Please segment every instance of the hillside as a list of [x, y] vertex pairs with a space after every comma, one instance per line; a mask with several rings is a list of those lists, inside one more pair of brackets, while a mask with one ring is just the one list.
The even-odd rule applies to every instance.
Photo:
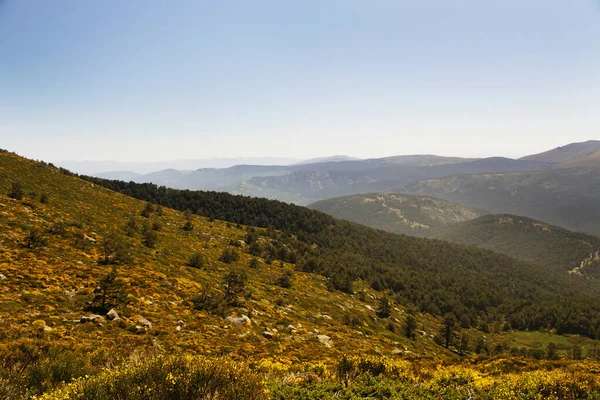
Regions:
[[567, 271], [593, 277], [598, 277], [600, 272], [600, 237], [571, 232], [567, 230], [538, 221], [513, 215], [487, 215], [478, 218], [434, 229], [429, 232], [429, 237], [440, 239], [462, 244], [480, 247], [496, 251], [527, 262], [550, 266], [557, 266]]
[[[239, 223], [274, 228], [281, 231], [277, 242], [297, 251], [301, 260], [298, 267], [304, 271], [317, 272], [328, 277], [332, 287], [348, 292], [352, 292], [352, 282], [360, 279], [376, 290], [389, 290], [400, 304], [413, 304], [421, 310], [436, 315], [451, 312], [460, 316], [466, 326], [479, 326], [484, 321], [509, 324], [516, 329], [537, 329], [544, 326], [557, 328], [561, 332], [583, 333], [581, 322], [586, 319], [595, 320], [596, 316], [589, 306], [591, 299], [596, 296], [595, 286], [591, 281], [570, 275], [563, 269], [522, 263], [492, 252], [454, 245], [444, 242], [390, 234], [332, 218], [324, 214], [301, 207], [270, 200], [231, 195], [222, 193], [179, 191], [153, 185], [129, 183], [88, 178], [92, 181], [123, 193], [177, 208], [195, 210], [198, 214]], [[580, 309], [586, 318], [575, 320], [573, 309]], [[538, 315], [533, 321], [530, 317], [531, 313]], [[531, 303], [530, 298], [536, 298], [535, 305]], [[556, 319], [557, 312], [563, 316]]]
[[438, 197], [470, 207], [481, 208], [493, 212], [520, 215], [539, 220], [571, 230], [585, 232], [596, 235], [600, 234], [600, 215], [597, 210], [600, 199], [600, 169], [592, 167], [588, 168], [556, 168], [541, 172], [521, 173], [468, 175], [422, 180], [406, 186], [402, 191], [409, 194]]
[[375, 228], [398, 234], [405, 234], [415, 236], [425, 236], [433, 229], [459, 222], [471, 220], [485, 214], [480, 210], [469, 208], [444, 200], [428, 197], [424, 197], [387, 193], [355, 195], [319, 201], [307, 207], [326, 213], [334, 217], [351, 221]]
[[[39, 326], [44, 322], [48, 340], [69, 343], [73, 340], [126, 348], [140, 346], [152, 339], [153, 347], [191, 351], [196, 354], [219, 354], [232, 352], [240, 358], [254, 357], [259, 360], [267, 352], [273, 357], [280, 356], [309, 359], [331, 352], [332, 356], [347, 350], [364, 348], [363, 334], [374, 334], [369, 344], [388, 354], [402, 337], [387, 334], [386, 324], [379, 328], [374, 311], [377, 307], [377, 295], [371, 288], [365, 288], [371, 296], [362, 301], [341, 292], [327, 291], [327, 279], [321, 275], [306, 273], [294, 269], [295, 254], [272, 237], [275, 233], [259, 228], [251, 232], [243, 226], [191, 215], [192, 230], [183, 229], [189, 219], [181, 212], [164, 207], [147, 212], [148, 204], [63, 173], [57, 169], [2, 151], [0, 155], [0, 175], [11, 178], [1, 180], [0, 259], [1, 285], [0, 304], [3, 343], [39, 336]], [[118, 323], [104, 322], [102, 329], [91, 329], [95, 325], [78, 323], [81, 316], [92, 314], [84, 309], [100, 279], [110, 272], [114, 265], [104, 265], [105, 256], [113, 260], [128, 294], [127, 304], [117, 309], [122, 319]], [[194, 310], [193, 300], [209, 287], [213, 296], [223, 291], [222, 279], [231, 270], [240, 270], [251, 277], [239, 307], [231, 307], [226, 315]], [[355, 330], [345, 325], [344, 317], [350, 311], [369, 323], [369, 328]], [[238, 327], [222, 318], [243, 314], [252, 315], [252, 326]], [[24, 196], [18, 200], [7, 196], [13, 189], [13, 182], [20, 182]], [[334, 339], [331, 346], [322, 344], [314, 333], [315, 328]], [[282, 333], [274, 340], [264, 339], [263, 331], [278, 328]], [[278, 279], [290, 272], [290, 288], [277, 285]], [[188, 266], [191, 256], [197, 253], [201, 255], [197, 267]], [[251, 241], [258, 248], [265, 247], [256, 256], [249, 254]], [[140, 315], [150, 321], [151, 327], [138, 327]], [[235, 254], [231, 261], [220, 261], [225, 250]], [[255, 258], [256, 267], [248, 267]], [[297, 325], [292, 335], [290, 325]]]
[[[150, 185], [95, 180], [86, 182], [62, 170], [0, 151], [0, 271], [0, 337], [0, 397], [8, 399], [45, 392], [77, 377], [82, 377], [54, 398], [79, 398], [70, 390], [103, 392], [103, 381], [120, 382], [131, 391], [128, 377], [145, 371], [141, 365], [160, 369], [185, 364], [163, 375], [186, 382], [182, 375], [210, 361], [200, 358], [191, 367], [188, 359], [162, 362], [155, 356], [188, 354], [197, 357], [221, 357], [217, 363], [231, 370], [212, 369], [225, 377], [245, 370], [229, 362], [238, 360], [274, 379], [315, 370], [315, 393], [334, 386], [317, 386], [322, 379], [330, 379], [337, 358], [352, 354], [401, 355], [433, 358], [416, 379], [435, 385], [423, 391], [440, 392], [434, 382], [436, 359], [452, 362], [467, 349], [455, 340], [447, 351], [438, 334], [442, 321], [436, 316], [453, 310], [460, 318], [462, 337], [468, 333], [478, 345], [472, 352], [538, 351], [530, 347], [509, 347], [499, 327], [509, 324], [515, 329], [555, 327], [562, 333], [579, 332], [593, 336], [589, 328], [597, 325], [593, 290], [581, 276], [563, 276], [560, 271], [523, 264], [491, 252], [433, 241], [392, 235], [338, 220], [317, 212], [284, 203], [218, 193], [167, 190]], [[274, 398], [292, 398], [289, 391], [300, 388], [275, 379], [270, 387]], [[152, 196], [163, 208], [100, 187], [99, 182], [139, 197]], [[416, 317], [415, 337], [409, 339], [404, 332], [409, 313]], [[409, 364], [368, 360], [395, 368], [385, 374], [412, 369]], [[341, 360], [356, 378], [367, 364]], [[380, 312], [383, 297], [382, 288], [393, 302], [383, 316]], [[167, 208], [166, 202], [181, 209], [193, 209], [208, 218]], [[265, 398], [262, 388], [258, 397], [231, 394], [231, 399]], [[103, 307], [114, 307], [119, 317], [111, 320]], [[526, 316], [534, 310], [526, 303], [535, 297], [536, 319]], [[137, 360], [128, 370], [108, 369]], [[236, 223], [251, 223], [259, 228], [245, 227]], [[242, 375], [245, 382], [254, 382], [251, 376]], [[417, 308], [435, 315], [411, 311]], [[141, 393], [137, 398], [155, 398]]]
[[522, 158], [522, 160], [536, 161], [540, 161], [559, 164], [583, 158], [593, 153], [600, 152], [600, 140], [591, 140], [585, 142], [573, 143], [550, 150], [539, 154], [531, 155]]

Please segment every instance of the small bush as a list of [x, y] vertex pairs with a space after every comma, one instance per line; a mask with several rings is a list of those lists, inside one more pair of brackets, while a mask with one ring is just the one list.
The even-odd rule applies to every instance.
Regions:
[[189, 220], [183, 225], [182, 229], [186, 231], [190, 232], [194, 230], [194, 226], [192, 222], [192, 221]]
[[24, 240], [24, 247], [32, 249], [37, 248], [44, 247], [47, 243], [46, 239], [42, 233], [42, 232], [34, 228], [29, 230]]
[[241, 298], [245, 296], [245, 291], [247, 280], [247, 274], [242, 270], [233, 270], [223, 277], [223, 282], [225, 289], [224, 297], [228, 305], [239, 305]]
[[147, 202], [144, 208], [141, 212], [140, 215], [146, 218], [149, 218], [152, 212], [154, 212], [154, 206], [152, 203], [148, 202]]
[[387, 296], [383, 296], [380, 301], [377, 313], [378, 317], [382, 318], [386, 318], [390, 317], [391, 313], [392, 307], [391, 303]]
[[67, 229], [66, 224], [62, 221], [57, 221], [48, 228], [48, 233], [56, 235], [63, 235], [66, 233]]
[[40, 203], [45, 204], [47, 204], [49, 202], [49, 198], [47, 194], [46, 193], [42, 193], [40, 197]]
[[76, 351], [69, 347], [58, 346], [54, 344], [25, 341], [2, 349], [0, 355], [0, 400], [33, 398], [31, 396], [45, 392], [71, 380], [93, 372], [89, 362], [90, 352]]
[[157, 233], [153, 230], [152, 231], [151, 226], [147, 225], [145, 225], [142, 234], [142, 241], [145, 246], [149, 248], [155, 248], [158, 243], [158, 237]]
[[16, 200], [21, 200], [23, 197], [24, 193], [22, 185], [20, 182], [17, 181], [12, 184], [10, 192], [9, 191], [8, 196]]
[[219, 261], [221, 261], [228, 264], [234, 262], [238, 261], [240, 259], [240, 255], [237, 251], [233, 249], [228, 248], [223, 251], [223, 252], [219, 258]]
[[155, 220], [152, 222], [151, 229], [154, 231], [161, 231], [162, 229], [162, 225], [159, 220]]
[[198, 252], [196, 252], [192, 254], [188, 260], [187, 265], [194, 268], [201, 268], [205, 266], [207, 264], [206, 257], [202, 254]]
[[202, 292], [197, 296], [191, 299], [194, 309], [201, 311], [207, 311], [216, 315], [225, 316], [227, 309], [227, 303], [225, 300], [224, 296], [214, 291], [210, 291], [206, 285]]
[[293, 284], [293, 273], [289, 270], [285, 272], [277, 279], [277, 285], [284, 288], [291, 288]]
[[357, 313], [353, 312], [347, 312], [344, 316], [344, 324], [349, 326], [356, 327], [357, 327], [361, 326], [363, 322], [361, 318]]
[[129, 218], [124, 227], [124, 232], [125, 230], [126, 235], [131, 237], [135, 235], [137, 233], [138, 227], [136, 219], [133, 216]]

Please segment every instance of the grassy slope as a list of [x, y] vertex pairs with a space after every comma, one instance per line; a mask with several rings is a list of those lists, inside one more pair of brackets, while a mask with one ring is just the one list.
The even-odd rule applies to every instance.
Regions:
[[[511, 215], [487, 215], [479, 218], [436, 229], [429, 233], [431, 237], [467, 245], [471, 245], [496, 251], [527, 262], [560, 267], [565, 270], [570, 271], [580, 266], [584, 260], [597, 258], [597, 254], [600, 250], [600, 238], [593, 236], [573, 232], [532, 219]], [[597, 276], [597, 262], [586, 265], [579, 272]]]
[[483, 211], [467, 207], [444, 200], [428, 197], [415, 196], [387, 193], [378, 193], [374, 194], [362, 194], [324, 200], [312, 204], [307, 207], [329, 214], [337, 218], [353, 221], [374, 228], [398, 234], [406, 234], [414, 236], [426, 236], [431, 229], [473, 219], [483, 215]]
[[[135, 216], [140, 224], [145, 220], [139, 215], [145, 203], [73, 177], [63, 175], [59, 171], [7, 153], [0, 153], [0, 262], [0, 271], [7, 279], [0, 281], [0, 336], [5, 344], [41, 335], [33, 321], [42, 320], [52, 329], [45, 334], [46, 340], [68, 343], [87, 343], [90, 347], [152, 348], [175, 352], [183, 351], [207, 355], [232, 353], [237, 358], [280, 358], [285, 362], [336, 356], [349, 351], [378, 351], [384, 354], [400, 347], [426, 354], [434, 345], [428, 340], [413, 342], [387, 330], [387, 323], [377, 319], [375, 315], [379, 295], [368, 288], [367, 303], [340, 292], [327, 292], [324, 277], [313, 274], [296, 273], [293, 288], [284, 289], [272, 283], [292, 265], [287, 264], [281, 269], [279, 261], [253, 269], [247, 267], [250, 257], [240, 248], [241, 260], [229, 266], [217, 260], [231, 240], [242, 240], [246, 232], [227, 223], [194, 216], [195, 231], [189, 233], [181, 229], [185, 221], [181, 212], [164, 208], [164, 216], [157, 217], [163, 227], [158, 233], [159, 243], [153, 250], [142, 245], [140, 236], [126, 239], [134, 249], [135, 263], [118, 268], [131, 296], [132, 304], [118, 311], [124, 317], [121, 323], [108, 322], [103, 329], [77, 322], [81, 316], [89, 314], [82, 311], [100, 277], [109, 272], [110, 267], [98, 264], [99, 244], [83, 250], [74, 246], [74, 235], [79, 231], [99, 241], [105, 232], [123, 232], [123, 226], [129, 217]], [[219, 288], [222, 277], [232, 267], [244, 268], [251, 277], [249, 283], [251, 298], [245, 302], [244, 309], [232, 309], [232, 315], [249, 314], [253, 322], [249, 328], [231, 326], [220, 317], [193, 310], [188, 301], [200, 292], [204, 284]], [[39, 249], [26, 249], [21, 245], [30, 227], [46, 230], [57, 221], [82, 224], [82, 229], [71, 226], [64, 235], [45, 234], [49, 245]], [[184, 266], [193, 251], [201, 251], [208, 259], [208, 267], [200, 270]], [[154, 324], [149, 334], [139, 335], [129, 331], [141, 314]], [[18, 178], [23, 184], [26, 194], [22, 202], [7, 197], [12, 181]], [[365, 323], [352, 329], [344, 324], [344, 314], [358, 315]], [[314, 333], [315, 329], [333, 339], [331, 348], [321, 344]], [[280, 333], [271, 341], [261, 336], [266, 327], [279, 329]], [[420, 322], [427, 331], [435, 330], [435, 320], [423, 315]], [[402, 310], [394, 310], [393, 315], [400, 324], [404, 317]], [[49, 204], [40, 204], [38, 199], [43, 192], [49, 196]], [[181, 332], [176, 331], [177, 320], [183, 320], [186, 324]], [[290, 323], [299, 327], [294, 334], [287, 327]], [[281, 307], [274, 303], [280, 298]]]

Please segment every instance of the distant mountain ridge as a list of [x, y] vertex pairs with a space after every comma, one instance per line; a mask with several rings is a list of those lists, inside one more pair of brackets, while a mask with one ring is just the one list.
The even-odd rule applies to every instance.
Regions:
[[586, 157], [593, 153], [600, 152], [600, 140], [591, 140], [585, 142], [573, 143], [563, 146], [541, 153], [524, 157], [521, 160], [543, 161], [558, 164], [568, 162]]
[[305, 163], [284, 166], [246, 165], [239, 165], [226, 168], [205, 168], [194, 170], [184, 170], [168, 169], [141, 175], [128, 174], [123, 172], [97, 174], [97, 176], [108, 179], [125, 179], [140, 183], [147, 182], [178, 189], [203, 190], [221, 190], [236, 194], [263, 197], [301, 204], [307, 204], [324, 199], [360, 193], [368, 193], [389, 191], [398, 192], [406, 185], [421, 180], [456, 175], [463, 175], [487, 173], [540, 171], [549, 168], [554, 164], [541, 161], [517, 160], [499, 157], [480, 159], [468, 159], [427, 155], [410, 155], [361, 160], [348, 160], [341, 158], [316, 159]]
[[115, 172], [130, 172], [142, 174], [154, 173], [158, 171], [170, 169], [183, 170], [187, 171], [208, 168], [220, 169], [221, 168], [227, 168], [238, 165], [250, 164], [255, 165], [290, 165], [301, 161], [300, 159], [287, 157], [232, 157], [228, 158], [218, 158], [190, 159], [150, 162], [128, 162], [106, 161], [61, 161], [53, 163], [77, 173], [96, 176], [111, 174]]

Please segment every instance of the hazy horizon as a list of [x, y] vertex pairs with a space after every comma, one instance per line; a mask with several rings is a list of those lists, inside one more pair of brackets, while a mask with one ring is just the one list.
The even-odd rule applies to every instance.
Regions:
[[363, 159], [410, 154], [433, 154], [445, 156], [517, 158], [571, 143], [595, 139], [600, 121], [596, 105], [600, 103], [600, 54], [597, 50], [600, 10], [597, 2], [517, 1], [494, 3], [465, 0], [450, 3], [434, 0], [418, 2], [377, 0], [279, 2], [274, 0], [223, 3], [187, 1], [172, 3], [134, 0], [122, 3], [65, 1], [47, 2], [0, 1], [0, 146], [31, 158], [55, 162], [75, 160], [131, 162], [161, 162], [186, 159], [272, 157], [306, 159], [342, 154]]

